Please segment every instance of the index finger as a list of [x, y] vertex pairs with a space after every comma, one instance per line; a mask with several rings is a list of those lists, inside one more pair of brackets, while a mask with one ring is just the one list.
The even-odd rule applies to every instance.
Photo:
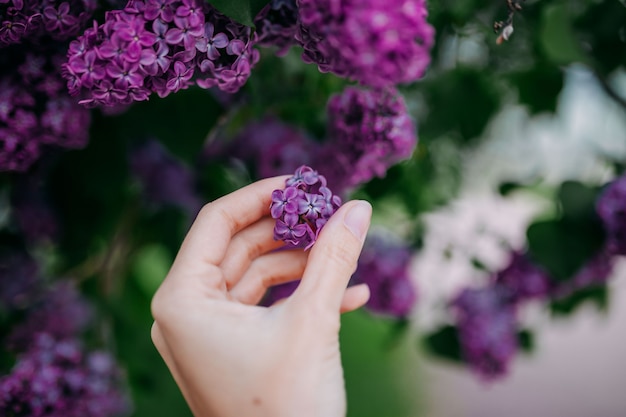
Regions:
[[284, 188], [287, 176], [281, 176], [266, 179], [253, 183], [205, 205], [196, 218], [182, 244], [175, 263], [180, 262], [195, 264], [201, 263], [208, 266], [219, 265], [224, 257], [233, 235], [263, 217], [268, 215], [270, 211], [271, 195], [273, 190]]

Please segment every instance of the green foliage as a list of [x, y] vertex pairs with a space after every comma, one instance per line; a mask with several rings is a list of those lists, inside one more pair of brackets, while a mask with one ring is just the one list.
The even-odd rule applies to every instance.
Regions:
[[604, 285], [600, 285], [582, 289], [581, 289], [566, 297], [552, 301], [550, 305], [550, 311], [555, 316], [568, 316], [570, 315], [583, 305], [592, 304], [596, 306], [600, 310], [604, 311], [608, 310], [609, 298], [608, 288]]
[[221, 12], [238, 22], [252, 27], [254, 26], [253, 22], [254, 18], [258, 13], [268, 2], [267, 0], [240, 0], [236, 1], [228, 0], [212, 0], [208, 2]]

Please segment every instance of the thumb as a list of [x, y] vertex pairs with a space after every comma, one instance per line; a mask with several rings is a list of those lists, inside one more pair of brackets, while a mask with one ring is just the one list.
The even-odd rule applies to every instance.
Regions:
[[293, 297], [318, 304], [318, 306], [339, 312], [345, 290], [352, 274], [354, 273], [370, 222], [372, 210], [371, 205], [367, 201], [358, 200], [346, 203], [334, 214], [324, 226], [315, 244], [311, 250], [301, 282]]

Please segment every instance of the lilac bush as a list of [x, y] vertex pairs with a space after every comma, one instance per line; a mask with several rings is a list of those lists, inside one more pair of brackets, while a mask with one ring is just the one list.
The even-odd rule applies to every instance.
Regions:
[[56, 40], [66, 40], [77, 35], [94, 12], [97, 2], [93, 0], [0, 0], [0, 48], [28, 41], [37, 42], [46, 36]]
[[552, 289], [553, 283], [550, 279], [549, 273], [536, 264], [525, 254], [518, 252], [512, 252], [509, 263], [505, 268], [495, 274], [495, 284], [499, 286], [506, 295], [514, 302], [520, 302], [532, 299], [539, 299], [547, 297]]
[[417, 300], [417, 293], [415, 285], [411, 280], [409, 268], [412, 252], [406, 245], [381, 236], [374, 235], [368, 236], [358, 262], [357, 269], [352, 278], [351, 284], [359, 284], [364, 283], [368, 285], [371, 295], [366, 307], [373, 312], [399, 318], [406, 317], [414, 306]]
[[27, 252], [22, 249], [12, 248], [0, 248], [0, 310], [12, 311], [18, 309], [23, 309], [30, 305], [40, 292], [41, 282], [39, 274], [39, 268], [36, 262]]
[[32, 46], [27, 49], [17, 46], [2, 49], [0, 55], [0, 171], [25, 171], [39, 158], [44, 147], [49, 146], [68, 148], [82, 148], [88, 142], [88, 131], [91, 121], [89, 112], [76, 104], [66, 93], [59, 70], [64, 56], [55, 50], [57, 46], [53, 44], [39, 47]]
[[84, 349], [79, 342], [72, 338], [57, 340], [45, 333], [36, 336], [28, 350], [18, 356], [17, 362], [9, 374], [0, 378], [0, 415], [16, 417], [111, 417], [127, 415], [130, 408], [128, 399], [121, 388], [122, 382], [122, 374], [109, 354], [99, 351], [89, 352]]
[[285, 190], [273, 190], [270, 211], [272, 218], [276, 219], [276, 224], [274, 230], [274, 240], [281, 240], [294, 247], [300, 247], [306, 250], [312, 247], [325, 223], [340, 206], [342, 202], [339, 196], [333, 194], [327, 186], [326, 178], [310, 167], [303, 165], [296, 170], [293, 176], [287, 179]]
[[410, 157], [417, 143], [416, 127], [408, 112], [402, 96], [394, 89], [374, 90], [348, 87], [340, 94], [332, 96], [327, 104], [328, 124], [328, 140], [322, 149], [317, 152], [314, 162], [325, 174], [329, 180], [339, 190], [350, 188], [368, 181], [377, 176], [384, 176], [389, 167], [403, 159]]
[[236, 23], [202, 0], [132, 0], [121, 10], [108, 11], [104, 22], [100, 27], [96, 24], [76, 40], [72, 42], [63, 68], [70, 94], [82, 96], [81, 103], [87, 106], [111, 106], [146, 100], [153, 92], [163, 97], [195, 84], [203, 88], [218, 87], [227, 92], [236, 92], [246, 81], [252, 68], [259, 58], [259, 52], [252, 48], [256, 37], [249, 27]]
[[304, 49], [302, 57], [305, 62], [317, 64], [321, 72], [331, 72], [369, 86], [380, 87], [412, 82], [420, 78], [430, 62], [430, 49], [434, 41], [434, 29], [426, 22], [427, 12], [425, 0], [298, 0], [300, 26], [296, 37]]

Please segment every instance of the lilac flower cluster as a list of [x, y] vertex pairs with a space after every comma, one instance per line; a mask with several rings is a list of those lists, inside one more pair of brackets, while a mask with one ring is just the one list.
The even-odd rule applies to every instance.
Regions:
[[131, 171], [141, 187], [143, 195], [148, 202], [155, 206], [171, 206], [178, 207], [184, 210], [190, 215], [195, 216], [201, 207], [201, 201], [196, 190], [194, 174], [189, 168], [167, 151], [161, 143], [153, 139], [145, 143], [133, 150], [130, 156], [130, 163]]
[[36, 42], [46, 35], [55, 40], [66, 40], [78, 34], [95, 10], [97, 2], [92, 0], [0, 0], [0, 48], [26, 41]]
[[508, 266], [495, 274], [495, 284], [499, 286], [502, 291], [511, 302], [516, 303], [539, 298], [543, 298], [549, 295], [553, 287], [553, 283], [547, 271], [542, 268], [531, 261], [527, 255], [519, 252], [513, 252]]
[[626, 174], [609, 183], [598, 198], [596, 204], [596, 210], [604, 225], [607, 235], [607, 247], [610, 252], [621, 255], [626, 255]]
[[246, 82], [252, 68], [259, 59], [259, 52], [252, 48], [256, 37], [250, 28], [237, 23], [220, 13], [206, 2], [199, 0], [131, 0], [124, 9], [107, 12], [104, 24], [86, 30], [84, 34], [70, 44], [67, 63], [63, 67], [70, 95], [83, 95], [82, 104], [89, 106], [103, 105], [110, 106], [146, 100], [153, 92], [163, 97], [190, 86], [194, 83], [205, 89], [216, 86], [227, 92], [235, 92]]
[[261, 299], [260, 305], [268, 307], [272, 305], [278, 301], [286, 298], [290, 296], [294, 293], [300, 282], [299, 280], [297, 281], [292, 281], [270, 287], [262, 300]]
[[452, 304], [456, 313], [459, 336], [463, 354], [472, 369], [480, 376], [486, 380], [491, 380], [506, 374], [510, 363], [517, 352], [518, 344], [515, 305], [511, 303], [505, 293], [497, 286], [489, 286], [484, 288], [474, 289], [466, 289], [459, 294]]
[[11, 332], [8, 338], [8, 346], [15, 351], [22, 351], [27, 349], [40, 334], [46, 334], [58, 340], [74, 337], [85, 329], [92, 316], [92, 311], [90, 306], [80, 295], [77, 290], [70, 282], [62, 281], [46, 291], [43, 295], [29, 306], [28, 314], [23, 322]]
[[90, 113], [73, 102], [64, 91], [63, 81], [58, 70], [61, 64], [62, 56], [53, 52], [39, 52], [34, 46], [25, 53], [24, 48], [18, 46], [3, 49], [0, 55], [0, 171], [26, 171], [39, 157], [43, 147], [49, 145], [67, 148], [81, 148], [87, 143], [90, 120]]
[[356, 80], [363, 84], [376, 87], [390, 86], [414, 81], [421, 77], [430, 62], [429, 52], [434, 40], [434, 29], [426, 22], [427, 12], [425, 0], [298, 0], [300, 26], [296, 36], [304, 49], [302, 57], [305, 62], [317, 64], [321, 72], [332, 72], [340, 76]]
[[210, 160], [232, 158], [243, 163], [250, 168], [255, 178], [263, 178], [281, 175], [294, 171], [300, 166], [309, 164], [315, 149], [313, 141], [302, 131], [279, 120], [270, 118], [248, 124], [231, 140], [226, 145], [224, 141], [214, 141], [205, 151], [205, 157]]
[[254, 22], [259, 36], [257, 45], [269, 47], [273, 46], [278, 48], [278, 55], [284, 55], [296, 41], [295, 36], [298, 30], [298, 12], [296, 0], [271, 0], [269, 4], [257, 15]]
[[366, 182], [377, 176], [384, 176], [388, 168], [399, 161], [409, 157], [417, 144], [416, 128], [408, 112], [402, 96], [393, 89], [379, 90], [367, 90], [348, 86], [341, 94], [331, 97], [327, 106], [329, 140], [314, 159], [314, 164], [326, 173], [328, 179], [341, 190]]
[[110, 417], [126, 415], [130, 409], [128, 399], [119, 388], [123, 377], [111, 356], [103, 352], [95, 352], [87, 353], [75, 339], [56, 340], [47, 334], [39, 334], [27, 351], [19, 356], [16, 364], [10, 373], [0, 379], [0, 415], [19, 417]]
[[342, 203], [340, 197], [334, 194], [327, 186], [326, 178], [308, 166], [303, 165], [296, 170], [294, 175], [286, 180], [286, 188], [282, 190], [274, 190], [272, 194], [272, 200], [270, 208], [271, 215], [276, 221], [274, 232], [274, 239], [281, 240], [294, 247], [303, 247], [306, 251], [314, 244], [323, 226]]
[[400, 318], [407, 316], [417, 301], [417, 293], [416, 288], [410, 278], [409, 269], [412, 251], [405, 245], [377, 235], [372, 235], [367, 238], [358, 263], [357, 269], [352, 278], [351, 284], [359, 284], [364, 283], [368, 285], [371, 295], [366, 307], [373, 312]]

